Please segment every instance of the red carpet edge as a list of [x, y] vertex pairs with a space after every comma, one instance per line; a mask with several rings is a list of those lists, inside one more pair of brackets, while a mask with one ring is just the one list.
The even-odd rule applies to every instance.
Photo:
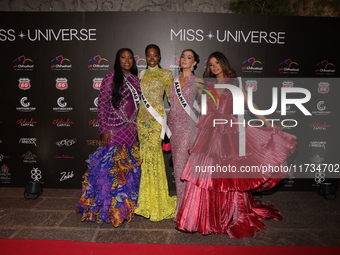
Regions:
[[0, 239], [0, 253], [6, 255], [30, 254], [39, 255], [59, 255], [61, 254], [66, 255], [70, 254], [83, 255], [99, 255], [118, 254], [120, 253], [125, 255], [134, 254], [134, 255], [153, 254], [169, 255], [175, 254], [179, 255], [184, 254], [189, 255], [193, 254], [198, 255], [216, 254], [241, 255], [263, 255], [267, 254], [276, 255], [296, 255], [307, 254], [311, 255], [330, 254], [340, 254], [340, 247], [304, 246], [230, 246], [208, 245], [180, 245], [158, 244], [115, 243], [76, 242], [74, 241], [52, 240], [18, 239]]

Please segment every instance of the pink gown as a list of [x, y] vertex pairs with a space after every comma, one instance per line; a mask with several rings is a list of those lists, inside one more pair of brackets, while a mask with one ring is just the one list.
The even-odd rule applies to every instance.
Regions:
[[[274, 187], [286, 174], [282, 171], [272, 173], [268, 172], [262, 173], [238, 172], [242, 167], [263, 166], [285, 166], [286, 159], [294, 152], [296, 144], [296, 137], [284, 132], [279, 129], [274, 132], [271, 128], [246, 126], [246, 156], [239, 157], [239, 125], [219, 125], [213, 126], [213, 119], [226, 119], [235, 123], [237, 119], [231, 115], [232, 109], [232, 93], [226, 88], [221, 96], [221, 101], [218, 107], [208, 95], [207, 99], [208, 113], [200, 117], [196, 139], [192, 147], [190, 157], [182, 176], [185, 181], [185, 188], [183, 198], [179, 206], [175, 222], [178, 229], [190, 232], [200, 232], [205, 235], [213, 233], [218, 234], [227, 234], [231, 238], [241, 238], [254, 235], [256, 231], [261, 231], [265, 226], [261, 220], [282, 220], [280, 212], [272, 207], [253, 199], [251, 191], [260, 191]], [[231, 166], [237, 172], [227, 172], [214, 173], [205, 170], [204, 166], [213, 166], [217, 169], [223, 166]]]
[[[176, 188], [176, 194], [178, 198], [178, 204], [184, 192], [184, 181], [181, 180], [181, 176], [188, 160], [189, 156], [188, 150], [189, 150], [193, 142], [196, 135], [197, 130], [196, 125], [197, 125], [183, 108], [178, 99], [177, 95], [175, 91], [174, 84], [172, 84], [169, 91], [170, 97], [170, 112], [168, 118], [168, 124], [171, 131], [172, 135], [170, 139], [174, 173]], [[194, 74], [186, 79], [186, 85], [181, 89], [182, 95], [185, 99], [188, 104], [192, 106], [197, 95], [197, 89], [193, 87], [194, 81]], [[197, 113], [193, 107], [190, 108], [195, 112], [196, 116]]]

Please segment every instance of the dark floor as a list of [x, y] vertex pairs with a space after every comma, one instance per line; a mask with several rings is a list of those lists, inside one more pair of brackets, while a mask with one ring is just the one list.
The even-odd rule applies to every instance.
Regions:
[[279, 222], [271, 221], [265, 221], [267, 228], [253, 236], [241, 239], [231, 239], [227, 236], [215, 235], [204, 236], [199, 233], [191, 234], [178, 231], [174, 228], [173, 220], [164, 220], [160, 222], [152, 222], [137, 215], [134, 222], [115, 228], [108, 224], [101, 226], [95, 223], [81, 222], [81, 216], [75, 213], [74, 209], [79, 197], [79, 190], [71, 189], [45, 189], [42, 195], [35, 200], [28, 200], [24, 198], [24, 188], [6, 188], [0, 187], [0, 238], [7, 239], [48, 239], [93, 242], [155, 243], [160, 244], [188, 244], [211, 245], [256, 245], [319, 246], [340, 246], [340, 198], [333, 200], [327, 200], [313, 191], [278, 191], [273, 194], [263, 194], [261, 200], [266, 203], [275, 205], [282, 213], [284, 220]]

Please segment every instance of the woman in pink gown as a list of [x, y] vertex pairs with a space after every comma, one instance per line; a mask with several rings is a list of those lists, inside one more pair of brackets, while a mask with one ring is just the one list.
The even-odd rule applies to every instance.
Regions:
[[[294, 152], [296, 144], [294, 136], [283, 132], [278, 128], [274, 129], [264, 116], [257, 116], [267, 127], [245, 127], [246, 141], [246, 156], [239, 156], [239, 125], [229, 125], [238, 122], [237, 118], [232, 116], [233, 97], [229, 89], [214, 89], [214, 83], [223, 84], [232, 82], [236, 76], [235, 72], [231, 67], [226, 57], [221, 52], [214, 52], [209, 56], [204, 78], [214, 78], [215, 82], [207, 82], [205, 90], [207, 91], [207, 114], [200, 117], [196, 139], [192, 147], [190, 157], [182, 176], [185, 181], [185, 188], [183, 198], [179, 207], [175, 221], [178, 229], [190, 232], [200, 232], [204, 234], [227, 234], [231, 238], [241, 238], [252, 235], [266, 227], [261, 221], [266, 219], [281, 220], [280, 212], [272, 207], [253, 199], [251, 192], [265, 190], [273, 187], [287, 174], [283, 171], [259, 173], [241, 172], [238, 170], [258, 166], [284, 166], [287, 158]], [[228, 120], [229, 124], [213, 126], [213, 121], [217, 119]], [[217, 173], [218, 167], [223, 168], [226, 172]], [[216, 172], [211, 171], [214, 166]]]
[[[194, 103], [198, 107], [197, 99], [199, 99], [202, 91], [198, 88], [203, 88], [203, 80], [194, 74], [194, 70], [196, 69], [199, 62], [199, 56], [193, 49], [187, 49], [182, 52], [180, 59], [180, 74], [175, 79], [169, 90], [170, 100], [170, 111], [168, 119], [168, 124], [172, 134], [170, 139], [175, 181], [176, 185], [176, 194], [178, 198], [178, 204], [181, 199], [184, 189], [184, 182], [180, 179], [189, 157], [189, 153], [188, 151], [192, 144], [196, 135], [197, 130], [196, 126], [198, 121], [198, 109], [194, 107]], [[183, 108], [186, 104], [188, 108], [188, 112]]]

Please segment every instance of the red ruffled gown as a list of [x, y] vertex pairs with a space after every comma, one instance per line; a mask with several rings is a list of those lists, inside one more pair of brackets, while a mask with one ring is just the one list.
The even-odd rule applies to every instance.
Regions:
[[[251, 192], [265, 190], [273, 187], [287, 174], [282, 170], [278, 170], [280, 166], [285, 166], [286, 159], [294, 152], [296, 144], [296, 137], [277, 129], [274, 133], [271, 128], [245, 126], [246, 140], [246, 156], [239, 157], [239, 125], [230, 125], [230, 121], [239, 122], [236, 118], [231, 115], [232, 109], [232, 93], [226, 88], [221, 96], [219, 106], [207, 95], [208, 113], [200, 117], [197, 136], [192, 148], [190, 157], [182, 176], [185, 181], [185, 188], [183, 198], [179, 206], [175, 222], [178, 229], [190, 232], [200, 232], [205, 235], [213, 233], [218, 234], [227, 234], [231, 238], [241, 238], [252, 235], [266, 227], [261, 220], [282, 220], [281, 213], [272, 206], [265, 205], [260, 201], [254, 200]], [[277, 172], [248, 172], [255, 166], [276, 167]], [[219, 124], [213, 127], [213, 119], [229, 120], [227, 124]], [[208, 88], [212, 94], [213, 89]]]

